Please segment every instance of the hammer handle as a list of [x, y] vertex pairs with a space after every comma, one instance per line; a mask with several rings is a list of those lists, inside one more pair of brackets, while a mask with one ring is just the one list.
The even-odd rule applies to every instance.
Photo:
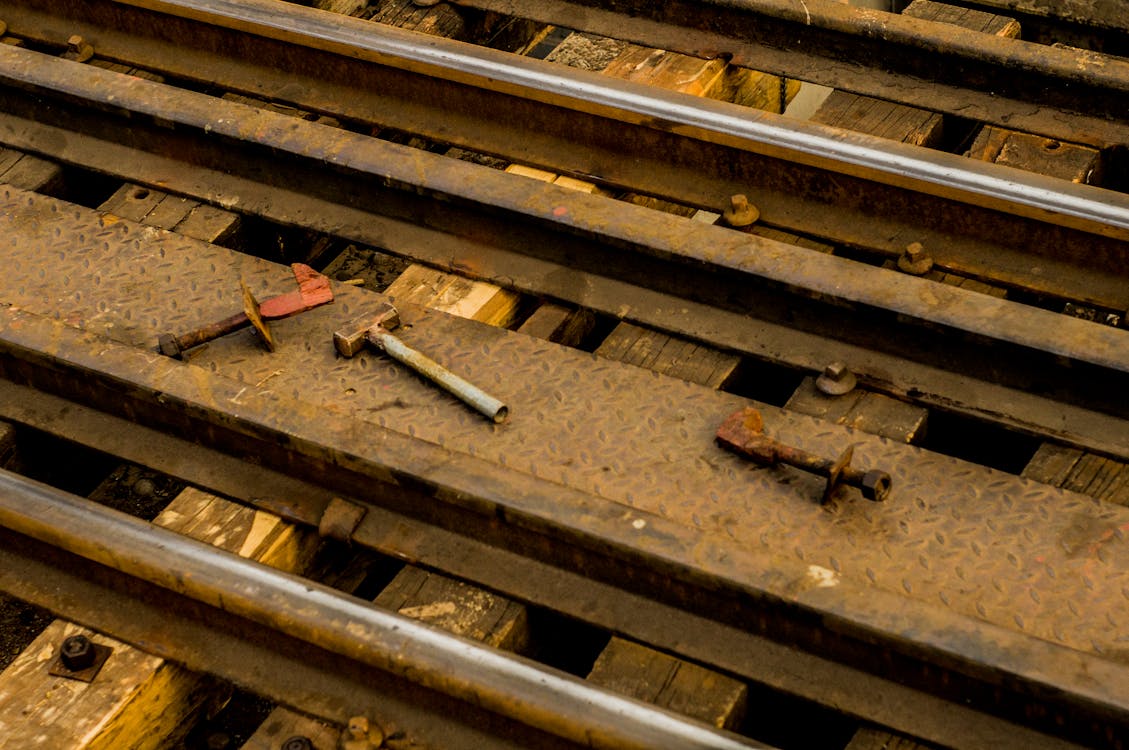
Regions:
[[478, 412], [497, 423], [504, 421], [508, 414], [508, 407], [499, 400], [491, 396], [420, 352], [408, 346], [396, 336], [378, 327], [368, 330], [367, 337], [370, 343], [385, 352], [388, 356], [409, 367], [427, 379], [443, 388]]
[[233, 332], [250, 325], [250, 321], [245, 313], [241, 312], [237, 314], [213, 324], [208, 325], [187, 333], [176, 338], [177, 343], [182, 351], [189, 349]]

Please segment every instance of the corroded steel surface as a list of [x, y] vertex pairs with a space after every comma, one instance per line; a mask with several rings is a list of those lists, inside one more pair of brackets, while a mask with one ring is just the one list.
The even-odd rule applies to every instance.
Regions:
[[[765, 406], [766, 433], [819, 455], [835, 455], [851, 443], [860, 464], [888, 467], [896, 488], [886, 503], [877, 506], [844, 489], [827, 507], [818, 505], [822, 480], [791, 469], [764, 470], [725, 453], [712, 442], [717, 425], [746, 400], [514, 334], [432, 312], [403, 308], [404, 340], [495, 392], [514, 408], [509, 424], [489, 425], [396, 364], [372, 353], [348, 361], [335, 356], [331, 333], [384, 298], [349, 287], [339, 289], [337, 303], [276, 324], [279, 349], [273, 356], [256, 347], [248, 331], [219, 340], [191, 356], [191, 363], [246, 383], [248, 392], [286, 396], [352, 425], [356, 445], [367, 445], [380, 426], [620, 504], [670, 519], [709, 540], [789, 558], [831, 581], [849, 580], [1122, 662], [1129, 661], [1121, 626], [1129, 612], [1129, 510]], [[160, 331], [193, 327], [238, 305], [240, 276], [260, 295], [283, 292], [292, 282], [287, 268], [47, 199], [5, 189], [0, 214], [0, 250], [8, 261], [3, 287], [5, 303], [151, 350]], [[649, 536], [639, 526], [639, 544], [647, 545]]]

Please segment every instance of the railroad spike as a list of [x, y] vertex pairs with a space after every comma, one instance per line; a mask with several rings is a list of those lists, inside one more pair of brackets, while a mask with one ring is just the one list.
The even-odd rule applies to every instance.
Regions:
[[509, 409], [504, 403], [445, 368], [419, 351], [409, 347], [389, 331], [399, 327], [400, 319], [397, 309], [389, 303], [385, 303], [377, 313], [363, 316], [344, 328], [334, 333], [334, 343], [339, 353], [348, 358], [355, 356], [367, 343], [407, 366], [453, 395], [478, 412], [496, 423], [501, 423], [508, 417]]
[[728, 417], [717, 430], [716, 439], [720, 446], [763, 465], [772, 466], [780, 463], [802, 469], [826, 478], [826, 485], [821, 502], [826, 505], [835, 490], [841, 483], [859, 488], [865, 498], [877, 502], [884, 501], [888, 496], [893, 482], [887, 472], [879, 470], [863, 471], [850, 466], [854, 448], [849, 446], [836, 460], [823, 458], [780, 442], [763, 434], [763, 419], [759, 411], [750, 406]]
[[161, 334], [158, 339], [158, 351], [166, 356], [183, 359], [187, 350], [246, 327], [253, 326], [270, 352], [274, 350], [275, 344], [266, 321], [292, 316], [331, 302], [334, 298], [329, 279], [305, 264], [296, 263], [291, 265], [298, 287], [296, 291], [274, 296], [261, 302], [257, 301], [247, 286], [241, 281], [243, 311], [217, 322], [178, 336], [170, 333]]

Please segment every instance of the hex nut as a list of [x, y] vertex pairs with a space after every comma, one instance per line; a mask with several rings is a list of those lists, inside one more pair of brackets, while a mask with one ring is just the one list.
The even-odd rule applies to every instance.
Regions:
[[722, 219], [728, 226], [738, 228], [752, 225], [760, 218], [759, 210], [749, 202], [745, 194], [736, 194], [730, 197], [730, 206], [723, 211]]
[[94, 664], [97, 655], [90, 639], [84, 635], [75, 635], [65, 638], [60, 649], [60, 655], [62, 663], [68, 670], [77, 672], [89, 668]]
[[280, 747], [280, 750], [315, 750], [311, 741], [308, 737], [302, 736], [293, 736], [284, 741]]
[[864, 497], [869, 500], [877, 502], [883, 502], [888, 496], [892, 486], [892, 481], [891, 477], [887, 472], [879, 470], [870, 470], [865, 473], [860, 484], [860, 488]]

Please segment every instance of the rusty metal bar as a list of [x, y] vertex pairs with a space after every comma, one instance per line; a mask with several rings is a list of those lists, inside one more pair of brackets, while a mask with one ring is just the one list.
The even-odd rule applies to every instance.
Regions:
[[1124, 195], [813, 124], [791, 121], [747, 108], [654, 89], [300, 7], [258, 0], [236, 3], [222, 1], [5, 0], [0, 13], [16, 33], [57, 45], [76, 32], [93, 41], [102, 56], [373, 125], [386, 125], [442, 141], [692, 205], [719, 208], [737, 193], [751, 195], [766, 224], [897, 257], [913, 241], [924, 242], [940, 269], [1113, 310], [1128, 308], [1129, 200]]
[[[678, 747], [691, 749], [736, 750], [763, 745], [694, 722], [669, 711], [597, 688], [577, 678], [369, 604], [299, 576], [287, 574], [0, 469], [0, 527], [10, 532], [3, 547], [15, 555], [42, 549], [18, 536], [58, 549], [83, 562], [72, 567], [101, 566], [105, 579], [118, 578], [118, 591], [134, 591], [139, 584], [173, 594], [173, 607], [159, 610], [161, 620], [188, 610], [200, 621], [203, 608], [246, 622], [234, 632], [251, 634], [259, 649], [276, 639], [290, 647], [297, 640], [303, 648], [273, 651], [274, 660], [316, 662], [308, 650], [323, 652], [379, 670], [369, 681], [386, 684], [381, 692], [435, 693], [424, 705], [461, 705], [445, 722], [490, 725], [479, 713], [495, 714], [510, 731], [501, 733], [509, 744], [521, 733], [525, 747], [644, 748]], [[185, 658], [185, 646], [163, 638], [157, 648]], [[101, 629], [106, 623], [99, 614], [92, 625]], [[134, 604], [127, 607], [131, 613], [147, 608]], [[230, 665], [221, 674], [242, 670]], [[10, 588], [11, 567], [4, 565]], [[290, 683], [281, 672], [277, 683]]]
[[[335, 490], [430, 519], [432, 523], [491, 540], [590, 575], [623, 578], [631, 590], [684, 606], [753, 632], [768, 626], [792, 643], [885, 671], [907, 669], [910, 681], [1011, 714], [1033, 705], [1052, 705], [1044, 731], [1087, 734], [1091, 726], [1126, 728], [1129, 720], [1124, 692], [1109, 687], [1129, 680], [1125, 666], [1099, 656], [1063, 646], [844, 578], [832, 587], [795, 586], [807, 578], [807, 565], [730, 543], [644, 511], [624, 512], [624, 507], [545, 479], [535, 478], [368, 423], [362, 431], [353, 419], [324, 419], [322, 412], [277, 394], [263, 395], [238, 382], [10, 308], [0, 312], [0, 371], [7, 378], [48, 390], [68, 392], [75, 400], [174, 432], [203, 436], [216, 449], [255, 455], [263, 464]], [[49, 340], [50, 354], [36, 347]], [[880, 648], [883, 657], [875, 662], [873, 648]]]
[[456, 4], [518, 16], [705, 58], [723, 56], [737, 65], [928, 109], [1099, 147], [1125, 145], [1129, 130], [1129, 61], [1084, 50], [1056, 48], [982, 34], [946, 24], [828, 2], [803, 3], [792, 0], [681, 0], [659, 3], [642, 0], [544, 0], [534, 3], [517, 0], [455, 0]]
[[[848, 360], [868, 384], [1117, 455], [1125, 453], [1127, 437], [1118, 420], [1125, 407], [1116, 384], [1128, 367], [1122, 331], [652, 211], [597, 196], [590, 196], [285, 116], [16, 49], [0, 48], [0, 61], [10, 62], [7, 114], [0, 113], [5, 141], [68, 161], [290, 223], [320, 229], [465, 272], [478, 273], [512, 287], [581, 304], [746, 353], [816, 370], [833, 360]], [[67, 112], [50, 104], [55, 97], [83, 98], [94, 106]], [[985, 360], [981, 346], [995, 340], [1005, 354]], [[1088, 371], [1092, 386], [1081, 391], [1078, 367]]]

